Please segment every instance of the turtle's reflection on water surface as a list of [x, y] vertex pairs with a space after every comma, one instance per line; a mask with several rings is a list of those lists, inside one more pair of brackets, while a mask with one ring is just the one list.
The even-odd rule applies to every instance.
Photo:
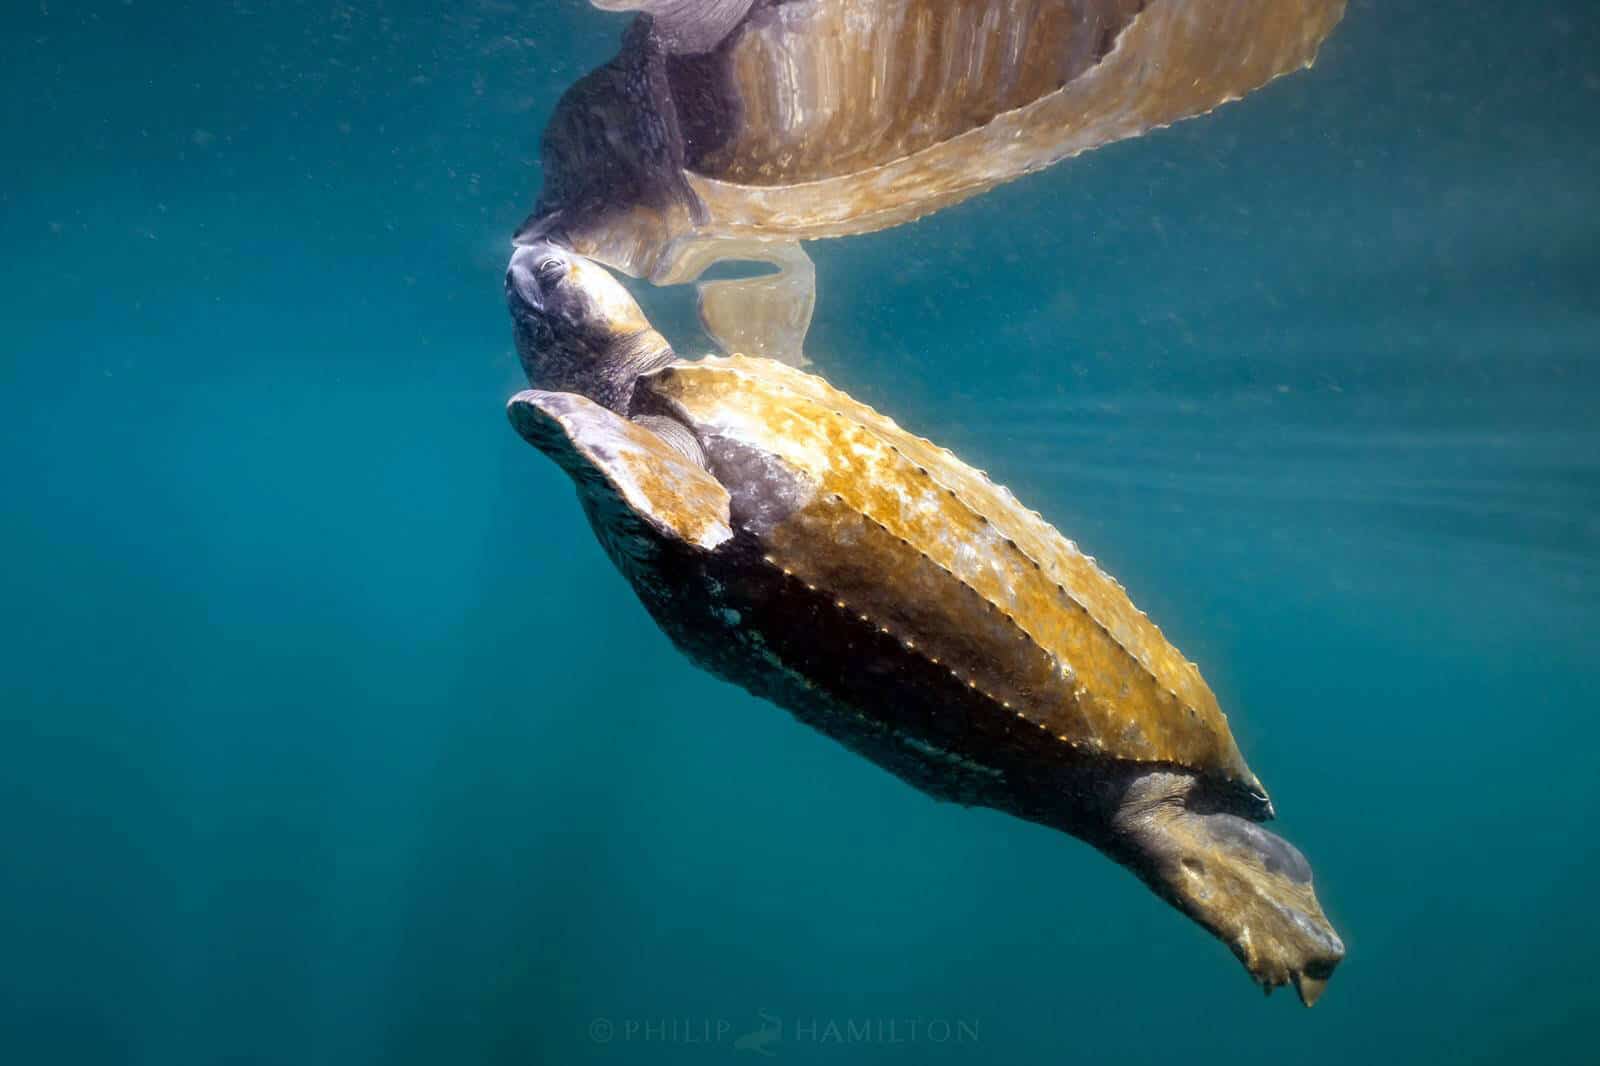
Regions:
[[625, 31], [618, 56], [576, 82], [563, 96], [542, 138], [544, 188], [516, 240], [524, 245], [547, 237], [624, 273], [663, 285], [691, 282], [719, 258], [752, 259], [775, 265], [779, 273], [738, 288], [719, 283], [701, 291], [701, 320], [719, 348], [803, 364], [802, 346], [815, 301], [816, 279], [800, 241], [870, 232], [904, 223], [1086, 150], [1212, 110], [1309, 63], [1344, 12], [1342, 0], [606, 0], [597, 7], [640, 11]]

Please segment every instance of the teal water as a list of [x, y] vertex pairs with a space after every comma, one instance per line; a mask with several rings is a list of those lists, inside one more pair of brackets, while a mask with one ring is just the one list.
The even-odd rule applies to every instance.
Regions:
[[[577, 2], [168, 3], [29, 1], [0, 14], [0, 352], [0, 604], [0, 1061], [22, 1064], [759, 1062], [734, 1042], [773, 1016], [777, 1058], [821, 1062], [1582, 1062], [1593, 1056], [1597, 783], [1593, 752], [1600, 567], [1600, 17], [1588, 2], [1471, 5], [1355, 2], [1315, 69], [1207, 118], [1094, 153], [901, 230], [813, 245], [823, 296], [809, 348], [829, 379], [989, 471], [1094, 553], [1209, 677], [1350, 951], [1316, 1010], [1256, 992], [1226, 950], [1087, 847], [1038, 827], [934, 803], [768, 707], [689, 668], [656, 631], [593, 541], [563, 475], [507, 428], [501, 403], [520, 384], [499, 286], [510, 234], [538, 190], [537, 137], [562, 87], [612, 53], [622, 22]], [[659, 326], [689, 352], [699, 344], [685, 291], [642, 292]]]

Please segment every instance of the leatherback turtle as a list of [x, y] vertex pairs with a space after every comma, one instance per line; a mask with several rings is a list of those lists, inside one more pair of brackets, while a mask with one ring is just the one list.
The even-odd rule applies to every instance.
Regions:
[[1274, 815], [1267, 793], [1242, 756], [1208, 684], [1094, 560], [984, 474], [815, 377], [774, 360], [741, 356], [682, 361], [606, 268], [547, 241], [517, 250], [505, 279], [518, 351], [531, 386], [508, 405], [514, 428], [569, 473], [597, 538], [663, 631], [696, 664], [770, 701], [935, 798], [1000, 810], [1080, 837], [1135, 873], [1162, 897], [1223, 940], [1265, 989], [1292, 981], [1309, 1006], [1343, 955], [1343, 945], [1319, 907], [1307, 862], [1293, 846], [1256, 824]]

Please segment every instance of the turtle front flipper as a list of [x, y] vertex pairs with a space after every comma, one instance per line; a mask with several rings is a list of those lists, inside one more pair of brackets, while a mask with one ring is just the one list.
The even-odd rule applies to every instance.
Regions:
[[723, 353], [763, 357], [801, 368], [809, 363], [802, 350], [816, 304], [816, 276], [814, 264], [797, 241], [714, 238], [684, 238], [674, 244], [651, 280], [658, 284], [676, 284], [695, 280], [716, 264], [733, 262], [770, 264], [778, 270], [749, 277], [700, 281], [697, 287], [699, 316], [702, 326]]
[[663, 537], [709, 551], [730, 538], [729, 494], [722, 484], [666, 438], [577, 394], [528, 390], [516, 394], [508, 404], [508, 416], [519, 434], [550, 457], [572, 477], [582, 503], [604, 545], [620, 565], [651, 556]]

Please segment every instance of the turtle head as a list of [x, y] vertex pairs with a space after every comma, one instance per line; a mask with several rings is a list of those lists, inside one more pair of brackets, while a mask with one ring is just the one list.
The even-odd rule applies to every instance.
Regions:
[[624, 415], [638, 375], [669, 362], [675, 356], [666, 341], [654, 330], [628, 291], [606, 269], [550, 240], [543, 240], [517, 247], [507, 269], [505, 284], [517, 350], [528, 381], [537, 390], [577, 393]]
[[[563, 93], [545, 129], [540, 150], [543, 183], [534, 211], [515, 232], [514, 243], [527, 246], [552, 238], [636, 277], [654, 274], [658, 259], [677, 236], [708, 220], [706, 207], [685, 177], [686, 147], [673, 97], [660, 32], [652, 32], [652, 18], [640, 18], [625, 36], [622, 50], [612, 60], [582, 77]], [[679, 23], [700, 24], [729, 0], [664, 0], [670, 6], [681, 8]], [[628, 6], [659, 6], [658, 0], [618, 0]], [[703, 103], [696, 103], [696, 119], [704, 126]], [[722, 13], [743, 16], [743, 6]]]

